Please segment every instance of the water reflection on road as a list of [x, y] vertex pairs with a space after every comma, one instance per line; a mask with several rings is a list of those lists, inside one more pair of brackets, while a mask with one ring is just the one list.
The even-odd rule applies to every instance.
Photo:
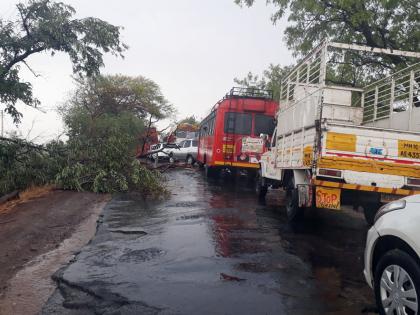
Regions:
[[[279, 209], [277, 194], [272, 194], [267, 206], [258, 204], [252, 190], [244, 179], [240, 178], [233, 182], [225, 181], [207, 182], [200, 173], [194, 170], [176, 170], [169, 174], [172, 197], [164, 202], [147, 203], [133, 195], [125, 195], [114, 199], [106, 209], [96, 236], [93, 240], [79, 255], [77, 260], [56, 276], [60, 289], [43, 309], [45, 314], [59, 312], [70, 315], [75, 309], [90, 313], [105, 313], [222, 314], [358, 314], [372, 301], [361, 277], [361, 266], [360, 257], [363, 245], [364, 230], [359, 219], [350, 217], [346, 220], [330, 217], [338, 227], [325, 225], [325, 219], [322, 213], [309, 220], [298, 234], [290, 229]], [[340, 219], [345, 221], [346, 229], [342, 228]]]

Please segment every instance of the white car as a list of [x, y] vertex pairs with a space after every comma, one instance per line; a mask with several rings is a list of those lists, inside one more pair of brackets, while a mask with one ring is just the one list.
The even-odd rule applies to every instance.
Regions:
[[411, 314], [419, 314], [420, 284], [420, 195], [415, 195], [391, 202], [383, 206], [376, 215], [374, 224], [368, 233], [365, 254], [365, 265], [364, 274], [367, 282], [374, 289], [376, 300], [380, 314], [389, 314], [402, 315]]
[[152, 160], [156, 160], [157, 159], [159, 161], [169, 159], [171, 150], [175, 148], [176, 146], [175, 144], [157, 143], [159, 144], [152, 145], [150, 148], [149, 153]]
[[188, 139], [182, 141], [178, 144], [176, 148], [171, 149], [168, 152], [170, 156], [173, 160], [184, 161], [185, 161], [189, 164], [194, 164], [196, 160], [198, 151], [198, 140], [194, 139]]

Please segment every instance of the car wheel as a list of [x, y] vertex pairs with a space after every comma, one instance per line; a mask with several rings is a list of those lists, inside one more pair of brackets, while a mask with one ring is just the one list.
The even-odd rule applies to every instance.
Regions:
[[264, 200], [266, 196], [268, 190], [268, 186], [266, 184], [265, 178], [262, 177], [261, 172], [262, 171], [258, 171], [255, 180], [255, 189], [257, 196], [259, 200]]
[[186, 163], [189, 165], [193, 165], [195, 162], [194, 158], [190, 155], [188, 155], [186, 159]]
[[386, 253], [379, 261], [374, 276], [374, 286], [376, 301], [381, 315], [392, 314], [418, 314], [419, 309], [420, 285], [420, 267], [417, 261], [407, 253], [400, 250], [396, 249]]

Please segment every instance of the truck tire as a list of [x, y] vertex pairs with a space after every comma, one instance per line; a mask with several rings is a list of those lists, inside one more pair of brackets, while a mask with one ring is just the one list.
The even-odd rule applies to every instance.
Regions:
[[380, 207], [380, 204], [376, 203], [367, 203], [363, 205], [362, 204], [365, 220], [367, 222], [368, 226], [372, 226], [374, 223], [374, 221], [376, 214]]
[[286, 210], [287, 218], [289, 223], [294, 224], [299, 222], [303, 220], [304, 216], [304, 209], [303, 207], [299, 207], [298, 191], [295, 187], [294, 179], [292, 178], [289, 182], [285, 188], [286, 188]]
[[261, 170], [259, 170], [256, 175], [255, 180], [255, 189], [258, 199], [258, 200], [262, 201], [265, 200], [266, 195], [268, 191], [268, 187], [266, 183], [266, 181], [264, 177], [262, 177]]

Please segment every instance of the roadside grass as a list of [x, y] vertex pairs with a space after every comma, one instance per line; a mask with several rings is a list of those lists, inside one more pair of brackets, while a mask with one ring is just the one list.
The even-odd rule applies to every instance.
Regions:
[[6, 202], [5, 203], [0, 205], [0, 213], [5, 213], [10, 211], [16, 206], [20, 204], [25, 203], [31, 200], [45, 196], [56, 188], [54, 185], [45, 185], [43, 186], [33, 186], [26, 189], [20, 192], [19, 193], [19, 197], [16, 199], [11, 200]]

